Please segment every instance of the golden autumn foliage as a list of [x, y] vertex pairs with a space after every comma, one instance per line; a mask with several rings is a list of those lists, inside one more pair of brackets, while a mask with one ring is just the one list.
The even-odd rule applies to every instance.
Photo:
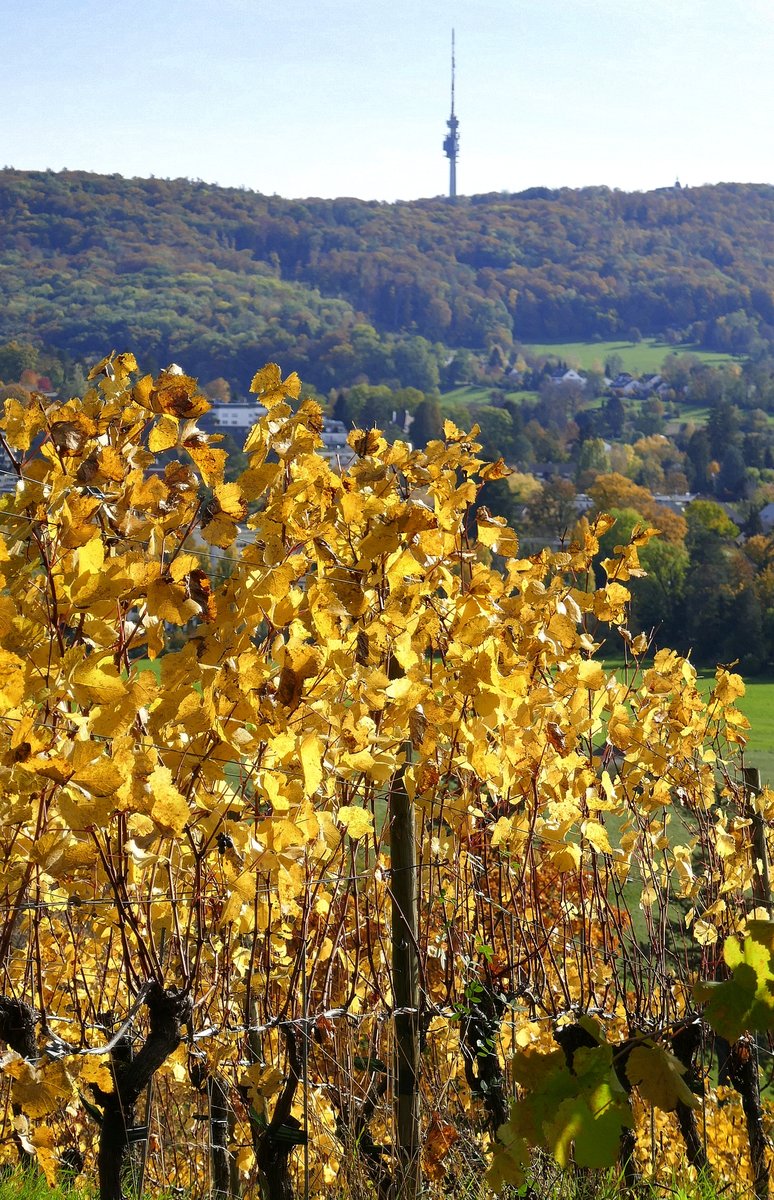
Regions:
[[[475, 438], [451, 425], [421, 453], [362, 430], [350, 435], [351, 463], [337, 470], [318, 455], [322, 410], [272, 364], [257, 373], [251, 387], [267, 410], [246, 438], [246, 470], [226, 483], [224, 452], [195, 424], [209, 406], [193, 379], [171, 370], [151, 379], [125, 353], [102, 360], [82, 401], [7, 403], [0, 430], [19, 477], [0, 505], [0, 874], [2, 993], [35, 1009], [37, 1054], [9, 1050], [1, 1062], [8, 1099], [3, 1154], [34, 1154], [51, 1178], [67, 1149], [77, 1148], [91, 1170], [102, 1111], [123, 1077], [108, 1049], [117, 1030], [143, 1044], [162, 999], [179, 998], [180, 1035], [159, 1067], [150, 1126], [171, 1139], [171, 1112], [193, 1114], [209, 1078], [225, 1081], [234, 1118], [230, 1150], [243, 1183], [255, 1182], [273, 1113], [287, 1131], [307, 1119], [311, 1195], [324, 1194], [365, 1129], [380, 1151], [371, 1162], [372, 1182], [390, 1169], [393, 987], [390, 950], [391, 854], [385, 799], [399, 777], [416, 811], [425, 1163], [429, 1182], [447, 1187], [469, 1155], [490, 1154], [499, 1120], [491, 1095], [518, 1082], [520, 1098], [507, 1115], [489, 1179], [495, 1184], [524, 1178], [531, 1147], [592, 1167], [615, 1159], [622, 1132], [634, 1125], [642, 1160], [667, 1173], [676, 1164], [675, 1133], [652, 1152], [643, 1101], [668, 1113], [697, 1104], [671, 1036], [695, 1011], [694, 982], [726, 979], [743, 952], [719, 953], [727, 935], [744, 935], [755, 875], [748, 801], [735, 776], [747, 724], [734, 705], [744, 685], [725, 669], [705, 699], [691, 663], [666, 650], [645, 663], [646, 643], [627, 634], [627, 579], [637, 573], [641, 532], [606, 565], [608, 585], [594, 590], [592, 566], [607, 519], [581, 524], [564, 550], [520, 557], [517, 533], [476, 503], [482, 478], [503, 474], [481, 461]], [[208, 1154], [189, 1122], [190, 1152], [175, 1159], [176, 1183], [200, 1189]], [[567, 1026], [585, 1031], [574, 1056], [556, 1045]], [[627, 656], [623, 670], [603, 666], [606, 652]], [[742, 1143], [711, 1092], [706, 1103]], [[767, 819], [772, 805], [767, 792], [756, 803]]]

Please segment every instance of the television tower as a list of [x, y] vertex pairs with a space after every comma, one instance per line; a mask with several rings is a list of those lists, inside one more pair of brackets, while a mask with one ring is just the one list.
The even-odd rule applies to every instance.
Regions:
[[457, 193], [456, 184], [456, 167], [459, 148], [458, 120], [456, 116], [454, 107], [455, 99], [455, 37], [454, 30], [452, 30], [451, 79], [451, 113], [447, 123], [449, 131], [443, 143], [444, 152], [449, 160], [450, 164], [449, 198], [451, 202], [455, 202]]

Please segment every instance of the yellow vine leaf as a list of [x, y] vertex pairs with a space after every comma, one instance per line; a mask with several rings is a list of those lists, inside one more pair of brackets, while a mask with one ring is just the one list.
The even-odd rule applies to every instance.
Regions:
[[503, 557], [514, 558], [518, 555], [518, 540], [514, 532], [508, 525], [504, 518], [492, 516], [486, 508], [480, 507], [477, 513], [477, 530], [479, 542]]
[[[512, 475], [512, 471], [505, 463], [501, 456], [494, 462], [483, 467], [480, 473], [482, 479], [486, 481], [492, 481], [502, 479]], [[445, 425], [451, 423], [445, 422]]]
[[280, 674], [276, 700], [290, 711], [294, 710], [300, 702], [304, 682], [318, 673], [321, 663], [321, 653], [315, 647], [300, 642], [296, 639], [290, 639], [284, 650], [284, 659]]
[[718, 667], [716, 674], [716, 683], [711, 696], [724, 706], [732, 704], [745, 695], [745, 685], [741, 676]]
[[5, 1067], [5, 1073], [13, 1077], [12, 1099], [29, 1118], [37, 1118], [45, 1116], [53, 1112], [69, 1099], [72, 1094], [72, 1082], [63, 1061], [44, 1060], [37, 1066], [18, 1058], [15, 1062]]
[[275, 1067], [268, 1067], [257, 1063], [243, 1070], [241, 1080], [242, 1084], [246, 1087], [252, 1105], [259, 1117], [266, 1117], [268, 1113], [268, 1101], [279, 1091], [283, 1081], [282, 1072]]
[[578, 681], [586, 688], [590, 690], [597, 690], [605, 686], [606, 677], [604, 669], [601, 663], [590, 659], [581, 661], [578, 665]]
[[164, 452], [177, 444], [179, 428], [178, 420], [174, 417], [164, 414], [151, 430], [148, 442], [149, 449], [155, 453]]
[[155, 824], [161, 828], [163, 832], [179, 837], [183, 832], [191, 816], [188, 805], [184, 797], [172, 781], [171, 771], [166, 766], [156, 766], [148, 781], [148, 785], [152, 798], [150, 814]]
[[343, 806], [338, 810], [337, 819], [339, 824], [343, 826], [346, 833], [354, 840], [364, 837], [373, 832], [374, 824], [373, 815], [361, 807], [353, 806]]
[[593, 820], [585, 820], [581, 826], [581, 832], [594, 850], [599, 853], [606, 854], [610, 854], [612, 849], [606, 829], [599, 821]]
[[213, 447], [206, 438], [190, 436], [183, 443], [184, 448], [196, 465], [206, 485], [212, 487], [220, 484], [222, 480], [227, 456], [223, 450]]
[[103, 656], [96, 659], [90, 656], [74, 668], [71, 678], [74, 696], [79, 703], [108, 704], [113, 704], [122, 699], [126, 692], [126, 685], [109, 656]]
[[95, 530], [95, 536], [78, 548], [77, 555], [78, 570], [80, 574], [91, 575], [96, 574], [102, 570], [105, 560], [105, 548], [101, 536]]
[[4, 418], [0, 423], [0, 427], [4, 432], [7, 441], [12, 450], [28, 451], [35, 437], [44, 428], [45, 418], [38, 408], [23, 405], [19, 400], [12, 398], [6, 398], [4, 409]]
[[113, 1092], [113, 1078], [110, 1068], [108, 1056], [89, 1055], [78, 1061], [77, 1068], [77, 1074], [81, 1084], [93, 1084], [99, 1087], [103, 1092], [108, 1093]]
[[447, 1170], [446, 1160], [452, 1147], [460, 1140], [460, 1134], [454, 1125], [444, 1120], [438, 1112], [433, 1112], [424, 1142], [422, 1152], [424, 1171], [428, 1178], [437, 1182], [443, 1180]]
[[133, 393], [135, 402], [155, 413], [164, 414], [177, 418], [194, 419], [209, 411], [211, 406], [208, 400], [200, 393], [195, 380], [181, 372], [169, 370], [161, 373], [157, 379], [153, 380], [148, 376], [141, 379], [135, 387]]
[[88, 373], [87, 378], [90, 382], [104, 374], [110, 379], [115, 379], [123, 383], [129, 375], [137, 371], [138, 367], [134, 354], [128, 351], [119, 353], [113, 351], [95, 365]]
[[250, 391], [258, 395], [260, 401], [266, 408], [270, 409], [288, 397], [296, 400], [300, 394], [301, 383], [297, 373], [293, 372], [283, 380], [279, 366], [274, 363], [269, 363], [254, 375], [250, 385]]
[[686, 1068], [675, 1056], [658, 1044], [650, 1042], [633, 1047], [626, 1061], [626, 1074], [631, 1084], [637, 1088], [644, 1099], [663, 1111], [670, 1112], [675, 1110], [679, 1102], [696, 1109], [701, 1107], [700, 1101], [687, 1085], [684, 1079]]
[[18, 656], [0, 647], [0, 712], [6, 712], [15, 708], [23, 698], [25, 690], [24, 663]]
[[323, 744], [317, 734], [308, 734], [301, 743], [299, 751], [304, 781], [304, 794], [308, 796], [317, 791], [323, 779], [322, 757], [323, 753]]
[[47, 1182], [51, 1188], [56, 1186], [60, 1163], [60, 1159], [55, 1132], [49, 1125], [37, 1125], [32, 1131], [20, 1133], [20, 1141], [27, 1152], [34, 1155], [45, 1176]]
[[221, 915], [221, 926], [235, 925], [241, 921], [239, 928], [248, 928], [250, 923], [242, 921], [247, 906], [252, 904], [256, 893], [256, 872], [252, 869], [241, 873], [232, 882], [230, 895]]

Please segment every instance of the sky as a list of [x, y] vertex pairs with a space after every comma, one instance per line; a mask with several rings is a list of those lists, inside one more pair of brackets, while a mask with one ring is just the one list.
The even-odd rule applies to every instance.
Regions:
[[529, 187], [605, 185], [629, 191], [671, 185], [677, 177], [687, 186], [724, 181], [774, 183], [774, 0], [131, 0], [0, 0], [0, 44], [3, 49], [3, 102], [0, 111], [0, 164], [26, 169], [75, 169], [132, 176], [183, 177], [290, 197], [347, 196], [389, 201], [441, 195], [448, 190], [448, 163], [441, 149], [450, 110], [450, 29], [457, 31], [458, 193], [513, 192]]

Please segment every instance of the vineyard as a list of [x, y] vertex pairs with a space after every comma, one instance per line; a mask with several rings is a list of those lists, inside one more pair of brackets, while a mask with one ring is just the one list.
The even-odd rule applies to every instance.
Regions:
[[[251, 388], [267, 412], [246, 437], [244, 472], [224, 483], [225, 452], [195, 424], [210, 406], [193, 380], [173, 368], [152, 379], [125, 353], [98, 364], [82, 401], [7, 400], [0, 430], [17, 482], [0, 504], [0, 861], [1, 1154], [7, 1165], [40, 1169], [50, 1182], [96, 1178], [102, 1200], [143, 1192], [282, 1200], [340, 1194], [393, 1200], [538, 1187], [546, 1172], [619, 1169], [622, 1187], [701, 1174], [735, 1193], [768, 1195], [768, 1028], [774, 1024], [774, 952], [766, 838], [774, 797], [746, 774], [742, 679], [724, 668], [704, 696], [691, 663], [666, 650], [649, 660], [647, 639], [627, 632], [627, 586], [652, 530], [640, 529], [605, 562], [606, 586], [596, 587], [593, 567], [609, 518], [580, 523], [562, 550], [521, 557], [515, 532], [476, 501], [482, 484], [507, 472], [481, 460], [475, 437], [446, 421], [445, 438], [418, 452], [366, 430], [351, 433], [352, 465], [336, 471], [319, 455], [321, 410], [272, 364], [256, 374]], [[624, 668], [604, 669], [605, 652], [625, 657]]]

